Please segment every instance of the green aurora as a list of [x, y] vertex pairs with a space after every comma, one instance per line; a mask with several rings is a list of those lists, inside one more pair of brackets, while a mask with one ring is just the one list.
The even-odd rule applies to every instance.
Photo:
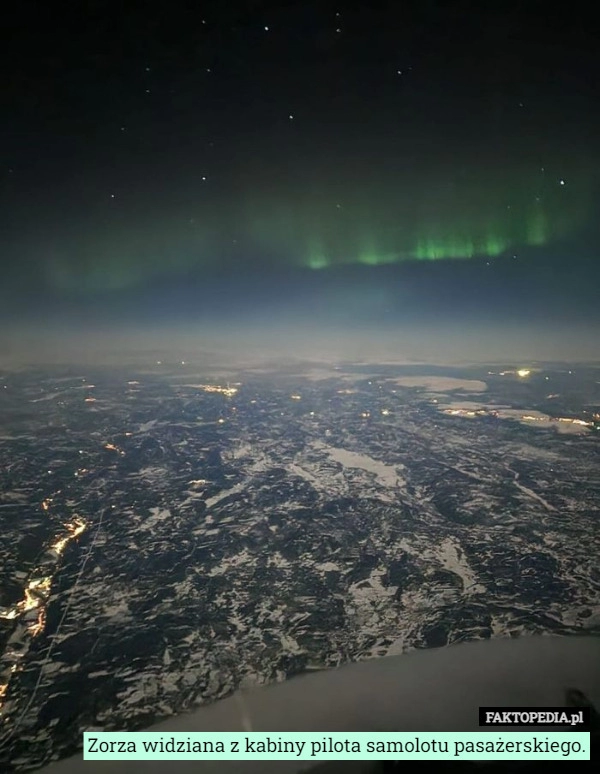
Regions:
[[[515, 183], [513, 194], [483, 187], [458, 191], [454, 188], [428, 198], [427, 190], [422, 188], [413, 200], [401, 201], [396, 213], [387, 202], [377, 212], [358, 201], [342, 208], [322, 202], [304, 207], [269, 206], [269, 219], [257, 217], [253, 220], [251, 230], [258, 243], [269, 246], [271, 250], [295, 255], [298, 264], [314, 271], [348, 264], [375, 266], [410, 261], [429, 261], [494, 257], [525, 247], [541, 247], [574, 234], [585, 225], [590, 213], [591, 190], [583, 174], [578, 178], [570, 177], [569, 183], [558, 177], [550, 184], [539, 180]], [[329, 217], [323, 215], [328, 206]]]
[[180, 276], [190, 272], [260, 271], [288, 267], [321, 270], [350, 265], [377, 266], [414, 261], [435, 261], [503, 256], [522, 247], [541, 248], [574, 235], [590, 221], [592, 177], [585, 169], [572, 167], [562, 178], [558, 169], [522, 175], [506, 174], [502, 185], [497, 172], [487, 180], [483, 172], [457, 181], [448, 174], [428, 175], [417, 184], [385, 184], [334, 186], [329, 184], [302, 186], [287, 181], [277, 188], [267, 186], [251, 199], [193, 207], [185, 212], [174, 210], [160, 217], [139, 217], [135, 222], [122, 218], [85, 228], [47, 244], [43, 256], [44, 279], [50, 287], [67, 292], [119, 291], [163, 277]]

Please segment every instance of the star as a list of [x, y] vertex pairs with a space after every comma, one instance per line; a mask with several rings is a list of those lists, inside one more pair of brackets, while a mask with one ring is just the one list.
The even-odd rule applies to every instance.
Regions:
[[565, 183], [564, 179], [561, 179], [559, 182], [560, 185], [563, 186], [565, 185]]
[[293, 120], [294, 119], [294, 115], [293, 114], [289, 114], [289, 117], [288, 115], [289, 120]]

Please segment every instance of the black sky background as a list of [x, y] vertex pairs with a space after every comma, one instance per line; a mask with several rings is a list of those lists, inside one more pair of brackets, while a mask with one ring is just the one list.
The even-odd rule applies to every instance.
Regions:
[[[219, 314], [231, 324], [318, 323], [346, 326], [469, 325], [576, 326], [593, 336], [597, 326], [599, 165], [598, 28], [584, 4], [552, 5], [541, 2], [242, 2], [86, 3], [21, 2], [7, 12], [4, 28], [2, 159], [0, 178], [2, 282], [0, 294], [4, 332], [28, 325], [212, 325]], [[536, 193], [548, 212], [544, 244], [509, 244], [499, 254], [412, 262], [401, 250], [389, 265], [354, 265], [336, 261], [317, 272], [304, 265], [301, 245], [325, 240], [335, 256], [346, 258], [361, 235], [395, 249], [394, 239], [419, 221], [421, 229], [451, 228], [454, 217], [479, 227], [478, 194], [516, 211]], [[454, 191], [468, 191], [470, 210]]]

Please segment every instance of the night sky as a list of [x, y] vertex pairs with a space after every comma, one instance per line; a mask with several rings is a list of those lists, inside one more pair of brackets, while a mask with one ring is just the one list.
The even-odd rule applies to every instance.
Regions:
[[509, 325], [538, 330], [575, 325], [592, 339], [597, 328], [600, 149], [598, 35], [592, 13], [582, 5], [539, 2], [213, 2], [22, 2], [4, 17], [1, 197], [1, 317], [5, 327], [67, 325], [197, 325], [205, 332], [219, 315], [232, 326], [284, 324], [361, 327]]

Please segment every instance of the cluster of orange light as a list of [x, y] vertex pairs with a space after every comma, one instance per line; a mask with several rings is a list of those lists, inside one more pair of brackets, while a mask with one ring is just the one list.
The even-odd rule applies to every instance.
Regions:
[[0, 618], [7, 620], [12, 620], [29, 611], [38, 608], [42, 602], [46, 600], [51, 587], [51, 577], [32, 579], [24, 590], [24, 597], [11, 608], [0, 611]]
[[[522, 415], [521, 419], [526, 421], [535, 422], [539, 422], [554, 421], [573, 424], [583, 426], [592, 426], [594, 422], [589, 422], [581, 419], [560, 417], [556, 418], [543, 416], [526, 415]], [[466, 416], [470, 417], [487, 415], [500, 416], [499, 412], [495, 411], [490, 411], [483, 409], [476, 410], [458, 409], [445, 409], [444, 413], [454, 416]]]
[[445, 409], [444, 413], [454, 416], [472, 416], [484, 415], [488, 413], [486, 410], [478, 410], [456, 409]]
[[114, 444], [110, 443], [106, 443], [104, 446], [105, 449], [108, 450], [117, 452], [120, 456], [125, 456], [125, 452], [124, 451]]
[[238, 388], [228, 385], [225, 387], [217, 385], [206, 385], [202, 384], [204, 385], [199, 385], [199, 388], [206, 392], [211, 393], [220, 393], [228, 397], [232, 397], [238, 392]]
[[[35, 637], [43, 632], [46, 624], [46, 604], [50, 595], [52, 580], [51, 576], [38, 577], [30, 579], [25, 589], [23, 598], [12, 607], [7, 609], [0, 609], [0, 618], [7, 620], [13, 620], [24, 615], [26, 630], [31, 637]], [[69, 541], [74, 539], [85, 530], [87, 525], [82, 519], [75, 517], [71, 522], [65, 525], [68, 534], [57, 540], [49, 548], [60, 557]], [[0, 684], [0, 711], [1, 711], [8, 689], [10, 678], [19, 668], [18, 660], [23, 654], [15, 650], [14, 655], [15, 660], [3, 676], [3, 680]], [[48, 510], [51, 499], [47, 498], [42, 504], [43, 510]], [[30, 615], [26, 615], [32, 611], [37, 611], [37, 615], [32, 620]]]
[[49, 548], [60, 556], [68, 543], [80, 534], [86, 529], [87, 525], [84, 521], [76, 517], [72, 522], [65, 525], [68, 532], [67, 535], [57, 540], [57, 541]]

